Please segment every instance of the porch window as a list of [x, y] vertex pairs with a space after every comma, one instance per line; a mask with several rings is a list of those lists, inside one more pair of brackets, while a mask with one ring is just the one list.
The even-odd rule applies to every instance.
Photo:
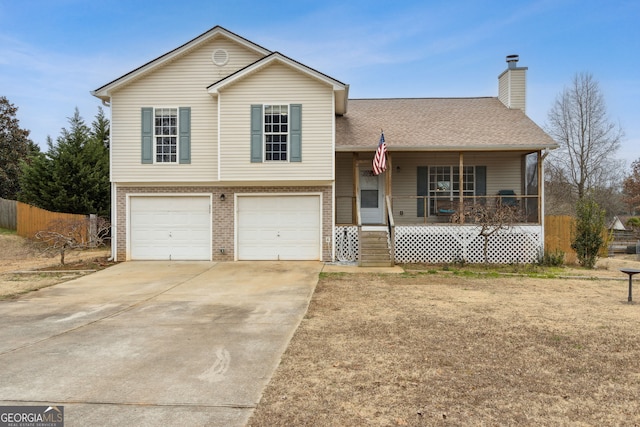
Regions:
[[[429, 169], [427, 187], [429, 190], [429, 215], [450, 214], [456, 207], [454, 202], [458, 200], [460, 195], [460, 166], [430, 166]], [[464, 166], [462, 170], [463, 181], [462, 196], [474, 196], [476, 188], [476, 166]]]

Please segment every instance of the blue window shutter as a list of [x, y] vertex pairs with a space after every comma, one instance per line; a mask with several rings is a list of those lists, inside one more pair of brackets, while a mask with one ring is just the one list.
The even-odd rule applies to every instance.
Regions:
[[251, 142], [250, 140], [251, 153], [250, 160], [253, 162], [261, 163], [263, 160], [262, 150], [263, 152], [263, 131], [262, 133], [263, 112], [261, 103], [256, 105], [251, 105]]
[[[417, 196], [427, 196], [428, 194], [427, 180], [428, 174], [428, 169], [425, 165], [417, 168]], [[420, 197], [417, 201], [417, 217], [424, 217], [425, 215], [424, 206], [425, 208], [425, 199]]]
[[301, 153], [301, 112], [302, 104], [291, 104], [290, 107], [290, 162], [302, 162]]
[[191, 108], [189, 107], [181, 107], [179, 110], [179, 164], [190, 164], [191, 162], [190, 138]]
[[476, 180], [475, 191], [476, 196], [486, 196], [486, 166], [475, 166], [475, 176]]
[[153, 163], [153, 108], [149, 107], [145, 107], [141, 109], [141, 127], [142, 131], [141, 150], [141, 163], [146, 164]]

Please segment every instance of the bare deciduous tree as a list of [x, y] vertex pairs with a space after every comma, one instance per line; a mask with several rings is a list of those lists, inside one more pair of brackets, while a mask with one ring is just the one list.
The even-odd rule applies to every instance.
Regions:
[[575, 215], [575, 204], [577, 200], [577, 195], [572, 191], [572, 187], [565, 175], [562, 169], [555, 167], [550, 161], [545, 168], [545, 215]]
[[480, 227], [479, 235], [483, 237], [483, 252], [484, 262], [488, 264], [488, 253], [489, 237], [502, 230], [506, 230], [510, 228], [515, 224], [523, 221], [524, 216], [522, 210], [517, 206], [505, 204], [496, 201], [496, 205], [489, 205], [480, 203], [476, 203], [464, 208], [464, 213], [457, 212], [451, 216], [451, 222], [460, 223], [464, 215], [464, 223], [473, 224]]
[[598, 83], [589, 72], [575, 75], [570, 86], [565, 88], [557, 98], [548, 115], [546, 131], [561, 147], [551, 153], [550, 160], [553, 168], [560, 169], [575, 192], [580, 200], [592, 189], [611, 185], [612, 181], [620, 182], [620, 162], [613, 157], [618, 149], [624, 133], [620, 126], [614, 123], [609, 119], [604, 98]]
[[58, 252], [60, 256], [60, 261], [61, 265], [65, 265], [65, 254], [70, 250], [83, 250], [105, 246], [110, 233], [110, 222], [106, 219], [98, 216], [94, 224], [90, 224], [90, 219], [78, 219], [56, 220], [51, 222], [46, 230], [39, 231], [35, 234], [36, 239], [43, 243], [43, 252]]

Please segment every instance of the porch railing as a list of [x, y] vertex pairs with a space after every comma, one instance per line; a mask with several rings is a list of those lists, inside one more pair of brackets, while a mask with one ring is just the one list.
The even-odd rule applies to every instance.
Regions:
[[391, 253], [395, 258], [395, 221], [394, 221], [392, 205], [391, 198], [388, 194], [386, 197], [387, 219], [388, 219], [387, 223], [389, 232], [390, 242], [390, 247]]
[[[481, 206], [490, 212], [501, 206], [510, 206], [519, 213], [518, 223], [529, 224], [540, 224], [539, 195], [507, 194], [497, 194], [482, 196], [464, 196], [462, 211], [460, 209], [460, 199], [456, 197], [415, 196], [411, 195], [403, 196], [387, 196], [387, 206], [396, 225], [440, 224], [445, 223], [459, 222], [460, 212], [469, 213], [474, 207]], [[336, 224], [361, 224], [360, 212], [358, 208], [360, 204], [359, 198], [351, 196], [336, 196]], [[466, 215], [464, 222], [472, 220]]]

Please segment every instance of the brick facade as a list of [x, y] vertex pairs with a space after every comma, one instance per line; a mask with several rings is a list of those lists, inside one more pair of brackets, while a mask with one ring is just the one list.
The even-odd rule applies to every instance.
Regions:
[[[117, 242], [116, 256], [119, 261], [126, 260], [127, 235], [126, 228], [126, 199], [128, 194], [212, 194], [212, 259], [216, 261], [234, 261], [234, 194], [263, 193], [322, 193], [322, 261], [330, 261], [332, 256], [332, 243], [326, 243], [333, 241], [333, 226], [332, 222], [333, 202], [331, 186], [314, 186], [238, 187], [186, 186], [161, 187], [135, 186], [117, 186], [117, 230], [116, 234]], [[223, 194], [226, 196], [224, 201], [219, 197]], [[224, 254], [219, 250], [224, 248]]]

